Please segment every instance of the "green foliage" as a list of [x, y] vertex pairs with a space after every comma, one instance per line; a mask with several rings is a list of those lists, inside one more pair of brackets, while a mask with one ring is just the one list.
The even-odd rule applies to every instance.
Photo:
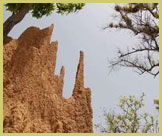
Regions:
[[47, 16], [51, 14], [55, 9], [55, 8], [54, 4], [48, 3], [43, 4], [37, 3], [39, 4], [34, 4], [34, 5], [31, 11], [33, 17], [40, 18], [45, 15]]
[[[54, 12], [54, 11], [59, 14], [67, 14], [81, 10], [85, 5], [84, 3], [35, 3], [31, 9], [32, 16], [38, 18], [40, 18], [45, 15], [47, 16]], [[20, 3], [8, 3], [5, 5], [7, 10], [12, 12], [14, 14], [18, 13], [20, 10], [22, 6], [22, 4]]]
[[56, 3], [57, 11], [57, 13], [62, 14], [66, 14], [64, 13], [68, 14], [74, 12], [75, 12], [82, 9], [84, 5], [85, 7], [85, 4], [83, 3], [76, 3], [78, 4], [72, 3], [65, 4], [63, 3]]
[[20, 10], [23, 3], [7, 3], [6, 5], [5, 3], [6, 9], [6, 10], [10, 11], [14, 14], [18, 13]]
[[107, 126], [106, 128], [98, 124], [99, 125], [95, 125], [97, 129], [98, 129], [103, 133], [151, 133], [160, 131], [158, 129], [158, 120], [156, 120], [154, 116], [147, 114], [149, 113], [143, 113], [142, 108], [143, 110], [144, 104], [143, 102], [144, 98], [144, 94], [141, 94], [143, 95], [139, 98], [137, 98], [134, 96], [125, 97], [125, 96], [120, 99], [119, 109], [120, 109], [119, 113], [118, 114], [114, 112], [108, 112], [108, 114], [105, 110], [104, 115], [104, 116], [106, 120], [106, 124]]
[[155, 99], [154, 102], [155, 106], [156, 104], [156, 109], [159, 110], [159, 99]]

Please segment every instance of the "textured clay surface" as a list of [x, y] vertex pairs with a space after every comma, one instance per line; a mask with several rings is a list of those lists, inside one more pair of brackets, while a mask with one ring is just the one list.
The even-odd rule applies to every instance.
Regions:
[[92, 119], [91, 96], [91, 92], [89, 88], [84, 88], [84, 67], [83, 60], [84, 58], [82, 50], [80, 53], [80, 57], [76, 75], [75, 83], [73, 93], [69, 99], [65, 99], [62, 95], [63, 91], [65, 68], [63, 66], [60, 71], [60, 75], [55, 75], [56, 60], [57, 46], [57, 42], [50, 43], [50, 41], [53, 29], [53, 25], [49, 27], [41, 30], [39, 28], [33, 27], [28, 28], [17, 40], [9, 40], [7, 44], [5, 44], [3, 51], [3, 128], [5, 133], [72, 133], [92, 133]]

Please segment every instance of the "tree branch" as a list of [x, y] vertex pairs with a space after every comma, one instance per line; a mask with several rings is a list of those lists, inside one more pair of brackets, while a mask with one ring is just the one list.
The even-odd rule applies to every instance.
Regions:
[[27, 14], [34, 4], [32, 3], [26, 3], [21, 5], [23, 6], [21, 7], [19, 12], [15, 14], [14, 13], [7, 19], [3, 25], [3, 40], [5, 43], [5, 39], [6, 39], [8, 34], [16, 24], [20, 22], [25, 16]]

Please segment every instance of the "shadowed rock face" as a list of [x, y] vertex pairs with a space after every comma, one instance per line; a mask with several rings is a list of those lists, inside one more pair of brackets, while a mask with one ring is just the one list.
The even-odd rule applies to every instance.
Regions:
[[72, 96], [68, 100], [62, 97], [64, 81], [65, 69], [63, 66], [60, 71], [60, 75], [55, 75], [56, 60], [57, 46], [58, 45], [57, 41], [50, 43], [50, 41], [53, 29], [53, 25], [49, 27], [42, 30], [38, 29], [40, 28], [32, 27], [28, 28], [17, 40], [12, 40], [8, 42], [5, 46], [3, 50], [3, 110], [3, 114], [4, 132], [15, 133], [23, 132], [24, 133], [44, 133], [42, 132], [51, 133], [89, 133], [93, 132], [92, 127], [92, 119], [91, 96], [91, 92], [89, 88], [84, 88], [84, 77], [83, 73], [84, 67], [83, 61], [84, 57], [82, 50], [80, 53], [80, 57], [76, 77], [74, 88]]

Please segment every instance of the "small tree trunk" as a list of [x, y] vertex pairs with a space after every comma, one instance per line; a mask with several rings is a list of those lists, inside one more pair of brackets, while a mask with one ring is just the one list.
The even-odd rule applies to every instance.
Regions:
[[3, 25], [3, 43], [7, 37], [8, 33], [11, 31], [14, 26], [22, 20], [32, 7], [34, 4], [32, 3], [26, 3], [24, 4], [23, 4], [19, 12], [15, 14], [13, 14], [7, 19]]

